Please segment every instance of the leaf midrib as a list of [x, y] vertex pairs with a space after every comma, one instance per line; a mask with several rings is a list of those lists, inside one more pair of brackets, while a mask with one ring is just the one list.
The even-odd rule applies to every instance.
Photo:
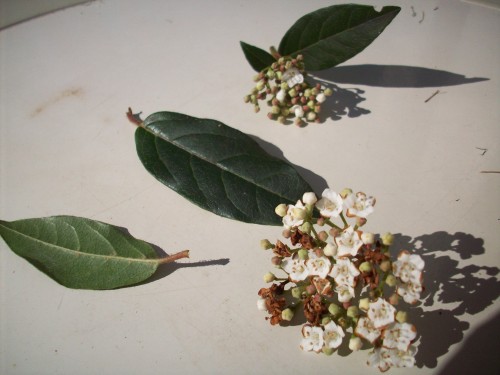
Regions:
[[[339, 33], [334, 34], [326, 37], [315, 42], [314, 43], [307, 46], [299, 49], [290, 53], [291, 54], [295, 54], [310, 48], [315, 47], [326, 39], [327, 39], [341, 35], [347, 32], [349, 32], [356, 28], [369, 22], [377, 20], [381, 17], [387, 16], [387, 15], [392, 13], [397, 10], [395, 9], [391, 11], [380, 15], [380, 16], [370, 19], [370, 20], [344, 30]], [[300, 38], [302, 39], [304, 33], [302, 30]], [[313, 17], [312, 16], [308, 22], [308, 25], [312, 19], [313, 21]], [[326, 23], [326, 21], [322, 23]]]
[[[208, 159], [201, 154], [195, 153], [192, 152], [192, 149], [186, 147], [176, 142], [175, 141], [183, 137], [194, 136], [210, 135], [214, 135], [213, 133], [195, 133], [185, 134], [174, 139], [167, 139], [163, 137], [161, 133], [156, 133], [148, 128], [151, 124], [141, 126], [142, 130], [143, 129], [154, 136], [159, 138], [172, 145], [201, 160], [217, 167], [222, 170], [239, 178], [245, 181], [255, 185], [261, 189], [273, 195], [276, 195], [284, 199], [288, 200], [290, 199], [269, 189], [263, 186], [256, 181], [245, 177], [238, 174], [225, 167], [218, 162], [214, 162]], [[233, 157], [247, 155], [251, 157], [251, 154], [241, 154], [233, 156], [229, 158], [225, 158], [222, 160], [227, 160]], [[224, 135], [216, 135], [228, 139], [235, 139]], [[162, 120], [157, 122], [169, 121], [176, 122], [180, 120]], [[275, 159], [284, 163], [285, 162], [277, 158]], [[270, 155], [266, 155], [270, 158], [275, 158]], [[267, 179], [267, 177], [264, 177], [263, 180]], [[179, 121], [183, 122], [186, 120], [181, 120]], [[155, 148], [157, 149], [156, 143]]]
[[[84, 256], [101, 258], [121, 261], [125, 262], [130, 261], [145, 263], [158, 263], [158, 259], [141, 259], [115, 256], [96, 254], [88, 253], [75, 250], [67, 248], [54, 244], [32, 237], [7, 226], [0, 222], [0, 225], [7, 230], [23, 237], [42, 244], [51, 246], [56, 248], [64, 252], [70, 253], [74, 256]], [[76, 230], [73, 226], [67, 223], [69, 225]]]

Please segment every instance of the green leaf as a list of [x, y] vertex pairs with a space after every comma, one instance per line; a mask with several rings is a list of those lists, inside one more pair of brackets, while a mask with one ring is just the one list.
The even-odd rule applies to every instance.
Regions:
[[351, 4], [345, 5], [335, 5], [317, 10], [302, 17], [287, 31], [280, 43], [278, 51], [282, 56], [303, 54], [306, 70], [317, 71], [333, 67], [351, 58], [363, 50], [375, 40], [400, 11], [400, 7], [392, 6], [383, 7], [379, 13], [371, 6]]
[[280, 219], [273, 211], [279, 203], [294, 203], [303, 193], [312, 189], [290, 164], [268, 154], [249, 136], [216, 120], [201, 119], [173, 112], [158, 112], [147, 117], [137, 130], [135, 136], [138, 155], [145, 168], [157, 179], [195, 204], [218, 215], [246, 222], [262, 224], [281, 225]]
[[240, 40], [240, 44], [243, 51], [247, 60], [255, 71], [259, 72], [269, 66], [276, 61], [274, 57], [269, 53], [259, 48], [246, 43]]
[[[135, 238], [116, 226], [80, 217], [66, 216], [55, 216], [42, 218], [27, 219], [10, 222], [0, 221], [0, 234], [11, 249], [18, 255], [26, 259], [36, 267], [59, 283], [69, 288], [84, 289], [113, 289], [138, 283], [147, 279], [155, 272], [159, 264], [168, 262], [171, 257], [160, 259], [151, 245]], [[187, 257], [187, 250], [184, 255], [176, 258]]]

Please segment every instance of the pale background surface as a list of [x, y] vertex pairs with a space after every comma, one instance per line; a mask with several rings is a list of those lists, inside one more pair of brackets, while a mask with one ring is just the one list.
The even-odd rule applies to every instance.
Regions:
[[[479, 173], [486, 170], [500, 171], [499, 129], [500, 65], [500, 10], [458, 1], [392, 1], [403, 10], [381, 36], [360, 55], [321, 76], [338, 82], [337, 102], [326, 109], [334, 119], [301, 129], [274, 123], [241, 101], [252, 85], [253, 73], [240, 50], [239, 40], [264, 48], [276, 43], [296, 19], [308, 12], [340, 1], [158, 1], [106, 0], [74, 7], [9, 27], [0, 32], [0, 218], [7, 220], [65, 214], [88, 217], [127, 228], [131, 234], [173, 252], [189, 247], [193, 266], [166, 266], [155, 281], [131, 288], [104, 292], [69, 290], [57, 284], [0, 243], [1, 271], [0, 373], [5, 374], [265, 374], [298, 374], [302, 373], [375, 374], [379, 371], [365, 367], [366, 350], [345, 357], [335, 354], [331, 357], [300, 352], [300, 327], [270, 327], [255, 305], [263, 274], [270, 270], [270, 255], [259, 250], [260, 238], [278, 239], [280, 228], [245, 224], [221, 218], [198, 208], [156, 181], [141, 165], [134, 148], [134, 127], [124, 118], [128, 106], [147, 115], [163, 109], [219, 120], [276, 146], [271, 149], [302, 169], [318, 193], [327, 185], [338, 190], [347, 186], [377, 196], [377, 207], [365, 230], [398, 233], [398, 248], [410, 245], [426, 258], [428, 298], [436, 301], [414, 309], [413, 321], [423, 335], [415, 369], [391, 369], [394, 374], [444, 374], [495, 373], [498, 369], [499, 302], [500, 175]], [[437, 89], [441, 93], [425, 102]], [[388, 5], [366, 0], [369, 5]]]

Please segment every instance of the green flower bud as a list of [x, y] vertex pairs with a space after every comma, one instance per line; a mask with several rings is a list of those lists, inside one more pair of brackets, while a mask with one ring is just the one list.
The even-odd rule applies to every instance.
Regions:
[[395, 318], [399, 323], [403, 323], [407, 322], [407, 312], [403, 311], [398, 311], [396, 314], [396, 318]]
[[361, 349], [363, 345], [363, 344], [362, 340], [359, 337], [353, 336], [350, 338], [349, 345], [349, 349], [353, 351], [357, 351]]
[[293, 298], [300, 299], [301, 299], [304, 289], [303, 287], [295, 287], [291, 289], [291, 293], [293, 297]]
[[300, 249], [298, 252], [298, 255], [299, 259], [303, 260], [307, 260], [308, 258], [308, 250], [304, 249]]
[[325, 96], [330, 96], [334, 93], [333, 92], [330, 88], [326, 88], [323, 93], [324, 93]]
[[372, 266], [370, 262], [366, 261], [359, 266], [359, 270], [362, 272], [370, 272], [372, 270]]
[[288, 108], [284, 107], [282, 108], [281, 109], [281, 114], [286, 117], [290, 114], [290, 110]]
[[339, 315], [341, 314], [343, 309], [341, 307], [334, 303], [331, 303], [328, 308], [329, 313], [333, 315], [334, 317]]
[[263, 250], [266, 250], [274, 248], [274, 245], [267, 239], [263, 239], [260, 241], [260, 245]]
[[272, 114], [277, 115], [281, 113], [281, 110], [279, 106], [272, 106], [271, 111]]
[[258, 91], [261, 91], [265, 86], [265, 82], [261, 80], [258, 82], [257, 83], [255, 87]]
[[344, 199], [348, 196], [352, 194], [353, 193], [352, 189], [348, 188], [344, 188], [340, 193], [341, 197]]
[[311, 100], [307, 102], [307, 106], [311, 109], [314, 109], [315, 105], [315, 102]]
[[264, 275], [263, 279], [265, 283], [273, 282], [276, 278], [276, 277], [273, 273], [269, 272]]
[[329, 356], [333, 354], [335, 351], [335, 349], [333, 348], [328, 347], [324, 346], [322, 349], [322, 351], [325, 355]]
[[275, 208], [275, 212], [278, 216], [283, 217], [287, 214], [287, 205], [285, 204], [280, 204]]
[[387, 232], [389, 233], [385, 233], [381, 238], [383, 244], [387, 246], [391, 246], [392, 245], [394, 240], [394, 236], [391, 233]]
[[296, 90], [292, 88], [292, 89], [289, 90], [288, 93], [289, 96], [292, 97], [292, 98], [297, 96], [297, 94]]
[[330, 317], [326, 316], [322, 318], [322, 320], [321, 325], [325, 326], [326, 325], [332, 320]]
[[391, 274], [389, 274], [386, 279], [385, 281], [388, 286], [392, 287], [396, 285], [396, 281], [397, 281], [395, 276]]
[[288, 91], [289, 87], [287, 83], [286, 82], [282, 82], [280, 88], [281, 86], [281, 89], [286, 91], [287, 89]]
[[246, 95], [245, 97], [244, 95], [244, 102], [246, 103], [250, 102], [250, 95]]
[[312, 111], [308, 113], [306, 117], [308, 121], [313, 121], [315, 120], [317, 116], [315, 112]]
[[347, 316], [351, 318], [356, 318], [359, 314], [359, 310], [357, 306], [353, 305], [354, 306], [349, 306], [347, 310]]
[[311, 91], [310, 89], [306, 89], [304, 92], [304, 96], [308, 98], [311, 96]]
[[308, 222], [304, 222], [299, 228], [300, 231], [307, 234], [311, 234], [310, 233], [312, 229], [312, 225]]
[[307, 214], [307, 212], [302, 208], [298, 208], [296, 207], [292, 209], [292, 213], [293, 217], [298, 218], [296, 219], [302, 220], [306, 218]]
[[271, 69], [270, 68], [267, 72], [266, 76], [270, 79], [274, 79], [275, 75], [275, 72]]
[[276, 79], [281, 80], [282, 78], [283, 73], [280, 71], [278, 71], [275, 73]]
[[370, 302], [369, 298], [364, 298], [359, 300], [359, 309], [363, 310], [364, 311], [368, 311]]
[[282, 319], [286, 321], [290, 321], [292, 320], [294, 315], [294, 311], [289, 308], [288, 308], [282, 311]]

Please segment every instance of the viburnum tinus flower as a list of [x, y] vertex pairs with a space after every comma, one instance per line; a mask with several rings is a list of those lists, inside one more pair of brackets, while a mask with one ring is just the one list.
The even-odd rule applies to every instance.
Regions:
[[[304, 193], [302, 199], [291, 205], [279, 204], [275, 211], [283, 220], [283, 239], [272, 243], [268, 240], [263, 241], [262, 247], [273, 251], [272, 264], [279, 269], [275, 273], [267, 272], [264, 281], [272, 283], [271, 287], [260, 289], [257, 307], [269, 314], [269, 321], [274, 325], [298, 319], [297, 315], [305, 318], [300, 345], [303, 350], [331, 355], [346, 340], [351, 351], [359, 350], [365, 341], [374, 346], [368, 363], [384, 371], [391, 367], [413, 366], [415, 350], [413, 343], [417, 336], [415, 326], [407, 322], [408, 313], [395, 309], [401, 296], [406, 303], [413, 303], [417, 301], [423, 288], [422, 284], [423, 260], [405, 251], [401, 252], [396, 260], [392, 260], [390, 248], [394, 236], [387, 234], [382, 236], [361, 230], [360, 226], [366, 224], [366, 218], [373, 210], [375, 199], [363, 193], [353, 194], [351, 189], [345, 189], [339, 194], [330, 189], [325, 189], [320, 199], [312, 192]], [[295, 314], [296, 309], [302, 309], [303, 314]]]
[[257, 74], [254, 78], [255, 84], [250, 93], [244, 97], [244, 101], [253, 105], [256, 113], [260, 111], [260, 101], [266, 101], [271, 110], [268, 113], [268, 118], [284, 124], [288, 121], [292, 121], [297, 125], [303, 125], [309, 122], [319, 122], [319, 114], [321, 110], [321, 104], [325, 101], [326, 97], [332, 95], [332, 90], [318, 83], [313, 85], [307, 82], [302, 55], [297, 55], [296, 57], [284, 56], [277, 56], [277, 61]]

